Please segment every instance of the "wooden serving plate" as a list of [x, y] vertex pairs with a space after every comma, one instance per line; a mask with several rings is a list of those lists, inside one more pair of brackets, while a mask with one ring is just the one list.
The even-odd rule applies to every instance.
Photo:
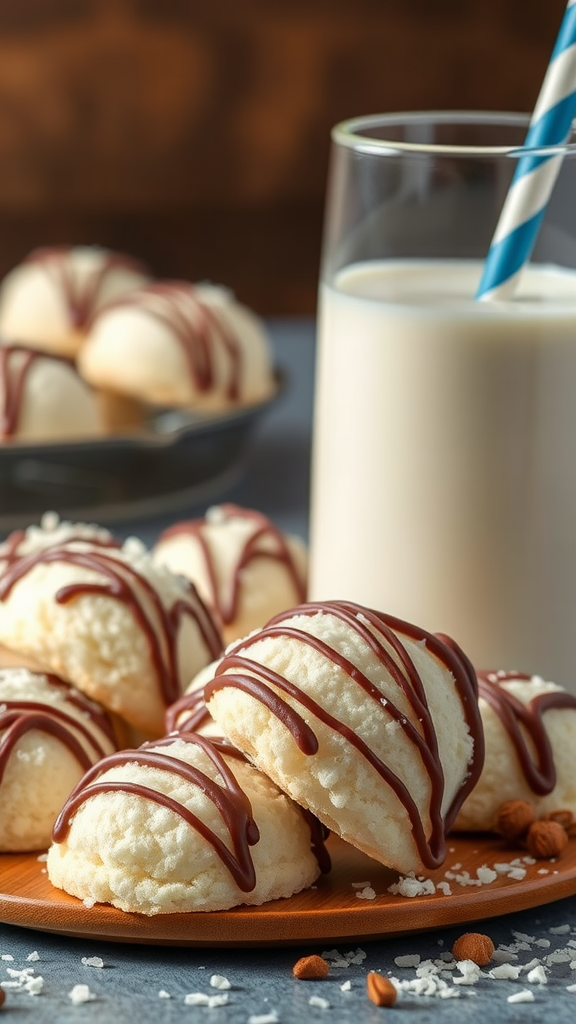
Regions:
[[[340, 939], [366, 940], [446, 927], [527, 909], [576, 894], [576, 840], [572, 840], [558, 862], [542, 861], [526, 866], [526, 877], [516, 882], [501, 874], [494, 882], [476, 887], [463, 886], [450, 879], [452, 896], [438, 891], [433, 895], [410, 898], [390, 894], [387, 890], [398, 876], [333, 836], [328, 843], [333, 863], [332, 873], [319, 879], [316, 887], [286, 899], [254, 907], [240, 907], [220, 912], [159, 915], [152, 917], [127, 913], [100, 903], [89, 909], [80, 901], [52, 887], [45, 872], [45, 865], [36, 854], [0, 854], [0, 922], [46, 932], [111, 941], [180, 946], [251, 946], [333, 942]], [[509, 862], [523, 853], [509, 848], [495, 836], [468, 836], [450, 837], [448, 858], [442, 867], [429, 875], [435, 883], [444, 880], [446, 871], [465, 870], [474, 878], [479, 867]], [[368, 882], [378, 895], [372, 900], [359, 898], [353, 883]]]

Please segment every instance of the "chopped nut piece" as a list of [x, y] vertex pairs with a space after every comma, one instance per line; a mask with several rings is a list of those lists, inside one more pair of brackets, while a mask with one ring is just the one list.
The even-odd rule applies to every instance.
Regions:
[[564, 828], [556, 821], [542, 821], [535, 821], [530, 827], [527, 838], [527, 847], [530, 854], [537, 859], [547, 859], [559, 856], [568, 845], [568, 837]]
[[493, 956], [495, 947], [490, 937], [481, 933], [465, 933], [456, 940], [452, 948], [452, 953], [457, 961], [470, 960], [479, 966], [484, 966], [489, 963]]
[[536, 814], [533, 806], [527, 801], [518, 799], [508, 801], [502, 804], [499, 810], [496, 825], [498, 832], [506, 839], [512, 841], [523, 838], [526, 834], [530, 826], [536, 819]]
[[323, 978], [327, 976], [329, 972], [329, 964], [325, 959], [317, 955], [313, 955], [301, 958], [293, 965], [293, 975], [297, 978], [305, 980], [315, 980]]
[[554, 821], [561, 825], [565, 830], [569, 830], [570, 826], [574, 823], [574, 817], [571, 811], [567, 809], [557, 809], [542, 815], [540, 820], [547, 821]]
[[4, 1004], [6, 997], [6, 993], [3, 988], [0, 987], [0, 1007]]
[[375, 972], [370, 972], [367, 976], [366, 984], [368, 997], [375, 1005], [383, 1007], [390, 1007], [396, 1002], [397, 992], [393, 983], [385, 977]]

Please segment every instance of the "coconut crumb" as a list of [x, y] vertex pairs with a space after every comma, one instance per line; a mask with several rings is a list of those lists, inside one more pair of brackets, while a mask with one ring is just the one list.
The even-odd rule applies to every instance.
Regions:
[[211, 987], [218, 989], [223, 990], [231, 989], [231, 982], [224, 976], [215, 974], [210, 977], [210, 983]]
[[229, 996], [227, 994], [217, 995], [209, 995], [197, 992], [185, 995], [184, 1000], [185, 1005], [201, 1005], [213, 1008], [225, 1005], [228, 1003]]
[[101, 957], [95, 956], [91, 957], [82, 957], [81, 962], [84, 966], [87, 966], [95, 968], [104, 968], [104, 962]]
[[515, 980], [519, 977], [522, 967], [513, 965], [509, 963], [502, 963], [494, 968], [489, 972], [490, 976], [495, 979]]
[[546, 974], [544, 967], [540, 964], [527, 973], [527, 981], [532, 984], [546, 985], [548, 980]]
[[480, 967], [473, 960], [463, 960], [457, 962], [457, 967], [461, 975], [453, 978], [454, 985], [462, 985], [467, 986], [476, 984], [480, 978], [482, 974]]
[[352, 987], [351, 982], [350, 980], [347, 980], [340, 985], [340, 990], [343, 992], [347, 992], [351, 991]]
[[318, 996], [311, 996], [309, 999], [309, 1005], [311, 1006], [320, 1008], [325, 1010], [330, 1008], [330, 1002], [326, 999], [322, 997]]
[[69, 998], [74, 1005], [78, 1005], [86, 1002], [95, 1000], [98, 997], [90, 990], [88, 985], [84, 984], [76, 984], [68, 994]]
[[27, 979], [23, 987], [30, 995], [34, 996], [38, 995], [42, 992], [44, 985], [44, 980], [42, 976], [37, 976]]
[[387, 891], [395, 895], [401, 895], [407, 898], [434, 894], [436, 890], [434, 883], [431, 879], [425, 879], [421, 880], [416, 878], [414, 873], [412, 872], [405, 876], [401, 876], [397, 882], [388, 887]]
[[533, 992], [529, 990], [522, 990], [507, 997], [507, 1003], [521, 1003], [534, 1002], [535, 1000]]
[[279, 1024], [279, 1018], [276, 1012], [272, 1011], [271, 1013], [260, 1015], [251, 1015], [248, 1019], [247, 1024]]
[[362, 891], [356, 892], [356, 898], [363, 899], [372, 900], [376, 898], [376, 893], [374, 889], [370, 886], [366, 886]]

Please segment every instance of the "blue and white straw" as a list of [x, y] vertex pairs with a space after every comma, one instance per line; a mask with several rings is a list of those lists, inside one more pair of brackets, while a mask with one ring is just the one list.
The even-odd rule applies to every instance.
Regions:
[[[523, 266], [529, 260], [562, 160], [562, 154], [547, 155], [540, 153], [520, 158], [491, 243], [476, 298], [482, 300], [505, 299], [512, 294]], [[524, 147], [534, 150], [563, 145], [569, 137], [572, 123], [576, 110], [576, 0], [569, 0], [543, 83], [531, 120]]]

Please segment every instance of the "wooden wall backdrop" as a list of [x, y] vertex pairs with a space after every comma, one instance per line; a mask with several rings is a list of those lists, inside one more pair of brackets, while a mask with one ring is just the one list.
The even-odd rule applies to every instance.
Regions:
[[331, 125], [348, 116], [385, 110], [451, 108], [531, 110], [565, 8], [565, 0], [0, 0], [0, 275], [38, 244], [92, 242], [122, 249], [146, 259], [158, 275], [222, 281], [263, 314], [312, 313], [315, 305], [324, 185]]

